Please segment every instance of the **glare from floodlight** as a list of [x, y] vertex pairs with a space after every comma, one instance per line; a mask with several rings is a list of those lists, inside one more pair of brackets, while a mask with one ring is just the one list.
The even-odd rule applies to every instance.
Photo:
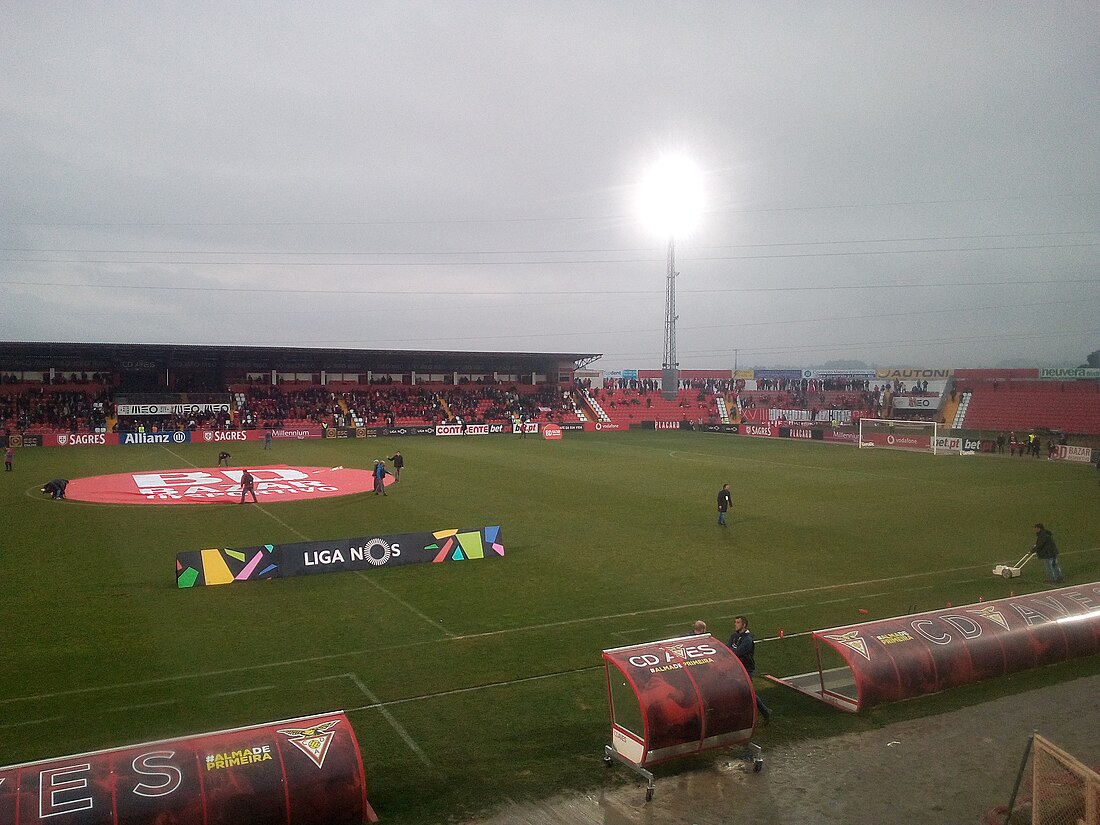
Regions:
[[681, 237], [692, 230], [696, 224], [702, 211], [703, 203], [702, 177], [697, 167], [689, 160], [679, 155], [671, 155], [662, 158], [646, 175], [640, 187], [642, 221], [647, 228], [660, 237], [667, 238]]

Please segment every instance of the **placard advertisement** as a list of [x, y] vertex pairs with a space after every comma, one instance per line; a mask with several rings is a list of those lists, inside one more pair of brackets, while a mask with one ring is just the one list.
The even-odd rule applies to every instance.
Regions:
[[1055, 457], [1062, 460], [1066, 460], [1076, 462], [1091, 463], [1093, 450], [1089, 447], [1066, 445], [1057, 445], [1056, 450]]
[[242, 548], [215, 548], [181, 552], [176, 555], [177, 587], [182, 589], [315, 574], [369, 569], [411, 564], [453, 562], [504, 557], [505, 551], [500, 525], [473, 529], [445, 529], [422, 533], [364, 536], [323, 541], [258, 546]]
[[935, 410], [939, 408], [940, 402], [940, 396], [894, 396], [892, 399], [892, 404], [895, 409], [918, 410]]
[[319, 715], [0, 768], [0, 825], [40, 825], [48, 822], [69, 825], [157, 825], [161, 823], [250, 822], [284, 825], [306, 821], [320, 825], [353, 825], [378, 819], [367, 800], [361, 754], [350, 723], [343, 711]]
[[1100, 379], [1100, 368], [1086, 367], [1080, 367], [1076, 368], [1043, 368], [1039, 370], [1039, 376], [1041, 380], [1067, 380], [1090, 379]]

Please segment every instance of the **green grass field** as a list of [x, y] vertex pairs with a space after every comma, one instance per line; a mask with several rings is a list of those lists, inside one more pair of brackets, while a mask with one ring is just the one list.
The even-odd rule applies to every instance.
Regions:
[[[0, 475], [2, 628], [0, 632], [0, 765], [347, 708], [363, 751], [370, 801], [386, 823], [445, 822], [499, 803], [638, 778], [601, 762], [610, 727], [601, 649], [684, 634], [698, 617], [725, 639], [738, 612], [752, 618], [760, 673], [793, 674], [814, 669], [811, 644], [800, 632], [821, 628], [1043, 588], [1042, 564], [1034, 562], [1012, 583], [991, 576], [993, 563], [1015, 561], [1031, 544], [1035, 520], [1053, 529], [1069, 584], [1100, 580], [1096, 469], [1029, 458], [940, 456], [682, 432], [566, 435], [562, 442], [500, 437], [291, 442], [264, 453], [259, 442], [233, 445], [234, 465], [277, 463], [370, 468], [374, 459], [400, 449], [408, 461], [402, 482], [385, 499], [369, 495], [255, 506], [109, 506], [47, 500], [37, 490], [47, 479], [215, 464], [215, 444], [18, 450], [14, 472]], [[508, 555], [502, 560], [398, 568], [178, 591], [173, 556], [182, 550], [482, 526], [501, 524]], [[776, 720], [756, 738], [763, 746], [873, 727], [1100, 670], [1096, 657], [850, 716], [758, 679]], [[735, 510], [725, 530], [715, 525], [715, 494], [727, 480], [734, 490]], [[720, 757], [709, 755], [658, 769], [659, 777]]]

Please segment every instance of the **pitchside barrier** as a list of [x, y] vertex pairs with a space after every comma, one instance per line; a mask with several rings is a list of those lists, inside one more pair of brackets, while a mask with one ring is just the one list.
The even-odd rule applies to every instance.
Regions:
[[37, 825], [62, 822], [69, 825], [209, 825], [216, 823], [259, 825], [360, 825], [378, 820], [367, 799], [361, 755], [352, 727], [342, 711], [0, 768], [0, 825]]
[[[612, 743], [605, 747], [605, 762], [616, 759], [648, 779], [647, 800], [653, 797], [653, 776], [645, 767], [708, 750], [750, 744], [755, 725], [756, 703], [751, 678], [733, 651], [707, 633], [603, 650], [611, 713]], [[755, 771], [764, 765], [758, 746], [751, 745]]]
[[884, 703], [900, 701], [1007, 674], [1100, 653], [1100, 581], [1090, 584], [812, 632], [818, 668], [815, 672], [781, 678], [769, 675], [765, 677], [845, 711], [856, 712]]
[[205, 585], [235, 584], [240, 582], [422, 563], [439, 563], [503, 557], [505, 552], [500, 525], [468, 530], [448, 529], [419, 533], [334, 539], [324, 541], [270, 545], [233, 549], [217, 548], [181, 552], [176, 555], [177, 586], [182, 589]]

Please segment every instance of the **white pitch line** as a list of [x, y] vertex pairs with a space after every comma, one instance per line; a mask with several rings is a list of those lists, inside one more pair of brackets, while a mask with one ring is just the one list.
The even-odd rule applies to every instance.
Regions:
[[493, 688], [511, 686], [524, 683], [583, 673], [591, 671], [604, 669], [605, 665], [601, 664], [586, 667], [531, 676], [463, 688], [459, 688], [430, 694], [426, 694], [383, 702], [375, 702], [369, 705], [348, 709], [345, 713], [376, 709], [425, 700], [463, 694]]
[[381, 703], [377, 696], [362, 682], [356, 674], [351, 672], [325, 678], [349, 678], [353, 683], [372, 703], [372, 707], [377, 708], [386, 720], [423, 764], [432, 770], [436, 770], [434, 766], [423, 751], [407, 731], [386, 708], [389, 703]]
[[208, 694], [212, 697], [225, 697], [276, 689], [276, 685], [266, 685], [251, 688], [247, 688], [233, 691], [227, 691]]
[[286, 528], [305, 541], [311, 541], [313, 540], [270, 512], [261, 505], [259, 504], [255, 504], [254, 508]]
[[[692, 608], [711, 607], [767, 599], [896, 581], [903, 581], [920, 577], [988, 569], [988, 562], [982, 564], [846, 583], [834, 584], [754, 595], [733, 597], [709, 602], [692, 603], [620, 613], [488, 631], [474, 634], [455, 635], [444, 641], [460, 641], [556, 628], [575, 624], [602, 623], [615, 619], [649, 615]], [[28, 701], [177, 682], [198, 678], [206, 678], [301, 664], [309, 664], [354, 656], [373, 655], [392, 650], [402, 650], [439, 643], [440, 639], [426, 640], [291, 659], [205, 672], [183, 674], [146, 680], [72, 689], [26, 696], [0, 699], [0, 705]], [[1094, 552], [1099, 548], [1091, 548], [1061, 552], [1062, 556]], [[961, 584], [983, 581], [988, 577], [984, 576], [980, 579], [957, 580], [948, 584]]]
[[839, 468], [755, 458], [741, 454], [728, 457], [685, 451], [676, 450], [668, 452], [671, 458], [676, 459], [677, 455], [688, 458], [679, 460], [700, 461], [711, 463], [723, 463], [727, 464], [733, 461], [740, 463], [746, 462], [778, 467], [788, 467], [803, 470], [837, 472], [897, 481], [898, 476], [862, 470], [843, 468]]
[[[356, 570], [355, 573], [377, 589], [409, 611], [416, 615], [437, 630], [441, 630], [449, 638], [456, 638], [456, 634], [438, 624], [425, 614], [387, 589], [360, 570]], [[304, 541], [313, 541], [310, 537], [295, 528], [272, 513], [261, 505], [257, 504], [252, 508], [257, 510], [281, 525]], [[191, 463], [166, 447], [167, 451], [186, 463]]]
[[454, 639], [459, 636], [440, 624], [435, 622], [425, 614], [378, 583], [370, 576], [360, 569], [352, 571], [358, 576], [386, 595], [391, 599], [420, 618], [434, 628], [442, 631], [448, 638]]
[[65, 718], [62, 716], [56, 716], [47, 718], [17, 722], [13, 723], [7, 723], [0, 725], [0, 729], [9, 729], [59, 721]]
[[112, 708], [107, 708], [102, 711], [106, 713], [128, 712], [134, 710], [156, 707], [175, 704], [176, 700], [173, 699], [125, 706]]

